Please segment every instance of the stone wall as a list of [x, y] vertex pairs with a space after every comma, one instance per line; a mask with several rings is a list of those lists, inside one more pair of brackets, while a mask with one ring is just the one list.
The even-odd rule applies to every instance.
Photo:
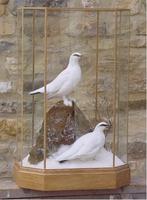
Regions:
[[[17, 50], [16, 46], [17, 42], [16, 25], [17, 21], [16, 14], [16, 8], [23, 5], [52, 6], [84, 7], [94, 7], [96, 6], [101, 7], [131, 8], [131, 53], [130, 57], [129, 80], [129, 109], [130, 107], [129, 116], [129, 160], [133, 177], [137, 177], [144, 178], [145, 168], [145, 50], [146, 46], [145, 41], [146, 32], [145, 19], [145, 6], [146, 8], [145, 0], [70, 0], [55, 0], [57, 1], [49, 0], [0, 0], [0, 71], [1, 69], [0, 78], [0, 177], [7, 177], [11, 176], [12, 172], [13, 161], [16, 155], [16, 142], [17, 122], [16, 118], [17, 106], [17, 100], [19, 96], [17, 89], [18, 70], [17, 65]], [[25, 105], [28, 113], [30, 105]], [[40, 65], [41, 65], [41, 59], [37, 58]], [[63, 64], [65, 61], [63, 58]]]

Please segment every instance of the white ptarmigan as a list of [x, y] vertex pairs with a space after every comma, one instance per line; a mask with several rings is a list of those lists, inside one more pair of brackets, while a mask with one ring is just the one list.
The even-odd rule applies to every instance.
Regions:
[[[51, 98], [62, 97], [65, 105], [70, 106], [72, 106], [72, 101], [70, 101], [68, 95], [73, 91], [80, 81], [81, 79], [81, 68], [79, 62], [81, 55], [80, 53], [76, 52], [74, 53], [72, 53], [69, 59], [69, 62], [67, 68], [60, 73], [54, 80], [46, 85], [46, 91], [47, 94], [49, 99]], [[33, 95], [40, 93], [44, 93], [45, 89], [44, 87], [42, 87], [31, 92], [28, 94]]]
[[94, 131], [86, 134], [81, 137], [75, 141], [75, 143], [66, 151], [54, 159], [57, 161], [61, 163], [67, 161], [76, 159], [85, 160], [90, 160], [95, 158], [99, 150], [103, 147], [105, 143], [105, 139], [104, 130], [109, 128], [110, 125], [109, 124], [105, 122], [101, 122], [95, 127]]

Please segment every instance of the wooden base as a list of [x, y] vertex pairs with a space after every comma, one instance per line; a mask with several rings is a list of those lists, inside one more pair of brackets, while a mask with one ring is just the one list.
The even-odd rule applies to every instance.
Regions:
[[89, 169], [66, 169], [44, 170], [28, 168], [21, 167], [17, 162], [14, 167], [14, 178], [18, 186], [24, 188], [43, 191], [53, 191], [74, 190], [84, 190], [105, 189], [115, 189], [124, 186], [128, 185], [130, 181], [130, 170], [127, 164], [119, 167], [111, 168], [107, 168], [95, 169], [97, 168]]

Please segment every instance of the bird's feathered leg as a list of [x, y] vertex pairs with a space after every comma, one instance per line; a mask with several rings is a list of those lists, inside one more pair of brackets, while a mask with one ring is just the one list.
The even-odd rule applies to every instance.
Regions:
[[71, 97], [68, 97], [69, 101], [76, 103], [76, 99]]
[[72, 107], [70, 106], [72, 106], [72, 102], [68, 97], [64, 96], [63, 95], [63, 99], [64, 105]]

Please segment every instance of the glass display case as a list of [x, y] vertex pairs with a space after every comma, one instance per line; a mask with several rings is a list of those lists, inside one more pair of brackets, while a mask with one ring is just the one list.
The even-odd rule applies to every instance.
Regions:
[[[128, 81], [130, 26], [130, 10], [126, 9], [71, 8], [23, 7], [18, 9], [17, 17], [18, 31], [18, 69], [19, 73], [18, 82], [18, 123], [17, 146], [17, 159], [14, 166], [14, 177], [17, 183], [20, 187], [46, 191], [65, 190], [76, 190], [117, 188], [129, 184], [130, 178], [130, 171], [127, 163], [128, 133]], [[71, 59], [77, 59], [76, 63]], [[68, 71], [69, 65], [72, 69]], [[106, 127], [101, 130], [102, 125]]]

